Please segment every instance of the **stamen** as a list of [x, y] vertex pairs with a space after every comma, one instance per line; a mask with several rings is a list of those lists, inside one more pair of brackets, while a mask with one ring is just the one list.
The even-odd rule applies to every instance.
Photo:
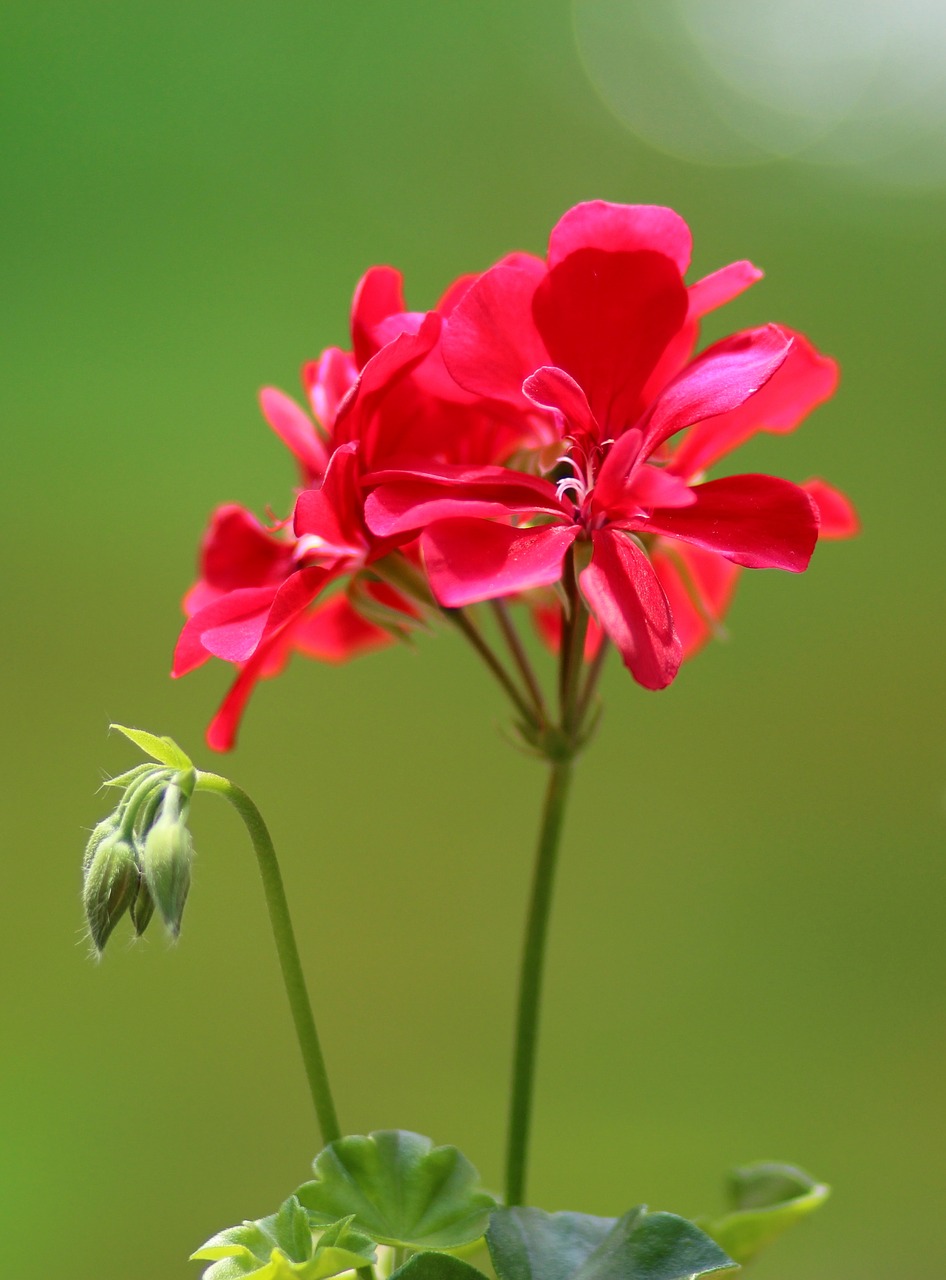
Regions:
[[577, 477], [582, 477], [583, 473], [577, 462], [568, 454], [564, 454], [555, 460], [555, 467], [566, 465], [572, 467]]
[[328, 545], [325, 539], [318, 535], [314, 534], [305, 534], [298, 539], [294, 550], [295, 557], [301, 558], [310, 553], [319, 553], [324, 551]]
[[560, 501], [565, 493], [570, 491], [575, 493], [579, 505], [584, 499], [586, 491], [582, 480], [576, 477], [567, 477], [557, 482], [556, 487], [556, 496]]

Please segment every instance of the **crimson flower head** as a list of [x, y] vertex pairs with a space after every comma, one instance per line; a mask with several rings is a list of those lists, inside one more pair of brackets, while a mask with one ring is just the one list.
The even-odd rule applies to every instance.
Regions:
[[589, 660], [608, 638], [640, 684], [656, 690], [672, 682], [681, 663], [718, 628], [743, 567], [804, 571], [819, 536], [847, 536], [857, 524], [849, 502], [819, 479], [799, 485], [768, 475], [707, 476], [707, 471], [758, 431], [790, 432], [835, 389], [838, 369], [801, 335], [772, 324], [745, 330], [698, 352], [699, 321], [761, 278], [753, 264], [740, 260], [688, 286], [690, 232], [671, 209], [594, 202], [576, 206], [554, 227], [546, 259], [514, 252], [478, 277], [461, 277], [430, 312], [408, 311], [396, 270], [373, 267], [355, 289], [349, 350], [331, 346], [303, 368], [306, 409], [272, 387], [260, 399], [268, 423], [294, 456], [299, 478], [292, 516], [269, 527], [233, 504], [217, 509], [202, 547], [200, 578], [184, 601], [188, 618], [176, 649], [174, 673], [180, 676], [213, 656], [236, 666], [236, 679], [208, 732], [212, 747], [229, 749], [255, 683], [280, 671], [293, 651], [336, 662], [377, 647], [442, 609], [484, 650], [462, 609], [479, 602], [524, 597], [551, 641], [578, 617], [589, 620], [583, 656]]
[[[687, 288], [690, 236], [684, 221], [669, 209], [592, 202], [569, 211], [552, 232], [547, 260], [521, 256], [496, 266], [471, 286], [445, 323], [442, 347], [446, 367], [462, 388], [527, 412], [544, 411], [555, 424], [560, 448], [539, 473], [496, 466], [470, 467], [442, 465], [381, 470], [368, 477], [376, 486], [365, 507], [368, 527], [389, 538], [418, 532], [433, 594], [447, 608], [520, 593], [561, 582], [572, 547], [578, 552], [580, 590], [595, 620], [641, 685], [657, 690], [672, 682], [685, 652], [664, 581], [682, 569], [696, 597], [713, 561], [736, 567], [805, 570], [819, 534], [820, 506], [809, 491], [785, 480], [759, 474], [705, 480], [704, 467], [775, 417], [794, 424], [833, 387], [834, 368], [797, 336], [773, 325], [737, 333], [693, 357], [700, 316], [746, 289], [761, 273], [740, 261]], [[686, 552], [702, 557], [701, 573], [687, 572]], [[773, 384], [771, 404], [752, 405]]]

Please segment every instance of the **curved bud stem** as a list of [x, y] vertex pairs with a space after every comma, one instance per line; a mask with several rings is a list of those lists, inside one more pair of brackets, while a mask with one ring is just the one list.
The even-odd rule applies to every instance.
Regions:
[[261, 814], [255, 804], [243, 790], [222, 776], [198, 770], [195, 790], [220, 795], [234, 807], [245, 825], [256, 854], [277, 952], [311, 1095], [324, 1145], [336, 1141], [341, 1135], [323, 1056], [291, 921], [287, 899], [273, 843]]

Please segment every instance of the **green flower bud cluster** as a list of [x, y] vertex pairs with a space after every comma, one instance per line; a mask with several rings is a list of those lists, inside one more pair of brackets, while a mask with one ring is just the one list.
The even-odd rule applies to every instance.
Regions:
[[128, 911], [137, 936], [142, 936], [156, 910], [173, 937], [177, 938], [189, 887], [194, 850], [186, 820], [196, 781], [196, 770], [145, 764], [109, 781], [108, 785], [123, 788], [122, 798], [112, 813], [95, 827], [86, 847], [83, 863], [83, 903], [93, 946], [99, 955], [121, 917]]

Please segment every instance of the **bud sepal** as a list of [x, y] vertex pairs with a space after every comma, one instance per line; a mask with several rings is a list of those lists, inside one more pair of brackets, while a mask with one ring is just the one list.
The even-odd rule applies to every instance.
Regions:
[[190, 885], [194, 849], [187, 823], [188, 801], [176, 781], [167, 787], [162, 796], [156, 819], [147, 832], [141, 855], [141, 872], [153, 902], [172, 936], [176, 938], [180, 932], [182, 916]]
[[83, 903], [91, 939], [97, 955], [101, 954], [108, 939], [118, 922], [134, 901], [138, 890], [139, 872], [134, 846], [116, 825], [109, 833], [98, 839], [92, 848], [96, 835], [105, 824], [99, 824], [87, 849], [88, 862], [85, 868], [83, 888]]

